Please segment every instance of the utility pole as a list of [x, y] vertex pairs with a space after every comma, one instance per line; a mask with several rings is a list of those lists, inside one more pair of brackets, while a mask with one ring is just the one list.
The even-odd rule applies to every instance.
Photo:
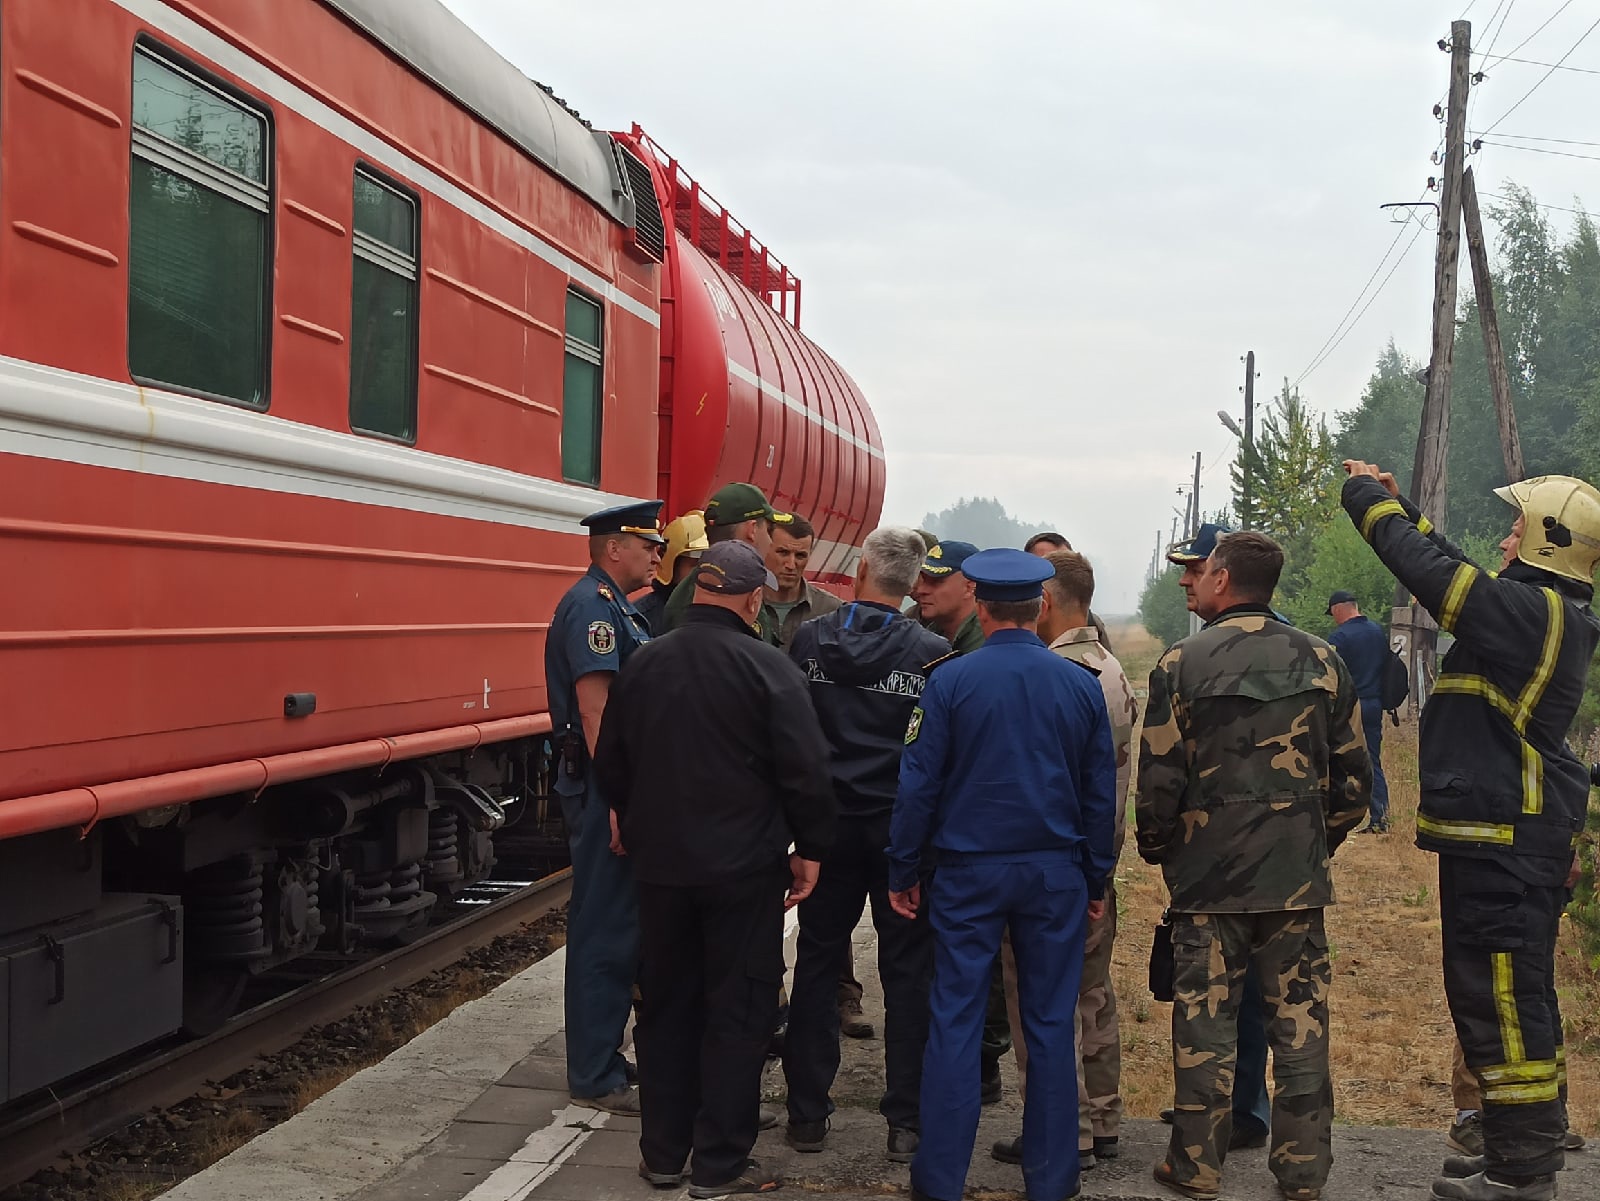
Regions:
[[1201, 452], [1196, 451], [1195, 458], [1191, 503], [1192, 507], [1192, 519], [1189, 533], [1191, 537], [1196, 536], [1199, 532], [1201, 517], [1200, 497], [1201, 493]]
[[1254, 423], [1253, 418], [1253, 384], [1256, 377], [1254, 353], [1252, 349], [1245, 357], [1246, 369], [1244, 388], [1244, 427], [1242, 453], [1240, 527], [1247, 530], [1253, 527], [1252, 467], [1255, 452], [1253, 438]]
[[[1441, 531], [1446, 528], [1447, 506], [1446, 475], [1460, 240], [1466, 111], [1470, 79], [1471, 23], [1457, 20], [1451, 24], [1451, 65], [1446, 122], [1444, 170], [1440, 188], [1439, 222], [1435, 264], [1432, 343], [1427, 385], [1411, 479], [1411, 498]], [[1410, 709], [1414, 714], [1425, 700], [1434, 680], [1437, 626], [1424, 609], [1409, 598], [1403, 587], [1397, 585], [1391, 639], [1402, 644], [1411, 672]]]
[[1462, 204], [1466, 238], [1489, 373], [1507, 482], [1513, 483], [1525, 478], [1526, 474], [1499, 327], [1473, 171], [1469, 167], [1463, 173]]

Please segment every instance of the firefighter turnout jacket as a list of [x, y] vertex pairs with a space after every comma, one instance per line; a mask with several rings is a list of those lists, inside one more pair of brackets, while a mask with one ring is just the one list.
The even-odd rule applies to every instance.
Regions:
[[1419, 750], [1420, 797], [1416, 845], [1432, 852], [1495, 859], [1527, 884], [1550, 887], [1564, 882], [1587, 809], [1589, 772], [1564, 742], [1581, 700], [1588, 666], [1600, 636], [1600, 623], [1591, 609], [1593, 587], [1517, 561], [1497, 575], [1478, 567], [1438, 532], [1409, 500], [1393, 498], [1378, 480], [1357, 475], [1344, 484], [1341, 504], [1383, 563], [1456, 641], [1440, 664], [1439, 674], [1422, 715]]

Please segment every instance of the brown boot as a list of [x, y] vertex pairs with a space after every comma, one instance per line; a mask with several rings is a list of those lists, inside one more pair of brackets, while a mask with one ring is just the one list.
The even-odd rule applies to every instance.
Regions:
[[856, 1039], [872, 1039], [875, 1035], [874, 1025], [864, 1017], [859, 999], [849, 998], [840, 1000], [840, 1030], [843, 1035]]

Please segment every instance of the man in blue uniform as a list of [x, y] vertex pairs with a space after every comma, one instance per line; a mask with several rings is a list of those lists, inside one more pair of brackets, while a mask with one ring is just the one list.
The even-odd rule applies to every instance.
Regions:
[[888, 846], [890, 902], [901, 915], [913, 918], [924, 901], [918, 879], [924, 847], [932, 846], [938, 862], [925, 899], [936, 949], [920, 1109], [923, 1136], [911, 1169], [913, 1197], [955, 1201], [962, 1196], [979, 1118], [979, 1046], [990, 980], [1003, 929], [1009, 927], [1018, 964], [1021, 1015], [1031, 1062], [1024, 1113], [1024, 1180], [1029, 1201], [1060, 1201], [1077, 1195], [1080, 1175], [1072, 1000], [1079, 989], [1086, 919], [1099, 916], [1112, 861], [1116, 762], [1102, 691], [1091, 672], [1050, 652], [1036, 634], [1043, 580], [1055, 573], [1051, 564], [1017, 549], [980, 551], [963, 561], [962, 572], [976, 584], [977, 613], [986, 644], [933, 672], [908, 727]]
[[632, 870], [617, 848], [614, 816], [594, 786], [591, 762], [612, 680], [634, 651], [650, 639], [648, 626], [626, 597], [649, 582], [665, 545], [659, 529], [660, 500], [611, 507], [581, 519], [589, 531], [590, 568], [559, 602], [548, 633], [545, 651], [546, 684], [558, 757], [555, 782], [568, 835], [573, 875], [567, 922], [565, 990], [565, 1026], [569, 1088], [573, 1102], [617, 1113], [638, 1113], [638, 1098], [627, 1078], [628, 1065], [619, 1051], [629, 1014], [638, 961], [638, 912]]
[[1337, 624], [1328, 639], [1350, 670], [1360, 701], [1363, 729], [1373, 774], [1369, 824], [1362, 830], [1375, 834], [1387, 833], [1389, 828], [1387, 783], [1381, 764], [1381, 747], [1383, 736], [1383, 710], [1381, 702], [1385, 669], [1393, 655], [1384, 629], [1361, 612], [1357, 599], [1350, 591], [1338, 590], [1330, 596], [1326, 612]]

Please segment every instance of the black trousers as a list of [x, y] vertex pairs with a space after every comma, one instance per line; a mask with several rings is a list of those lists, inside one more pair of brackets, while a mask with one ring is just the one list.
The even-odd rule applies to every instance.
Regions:
[[840, 960], [849, 956], [851, 935], [869, 901], [877, 935], [879, 973], [885, 996], [884, 1040], [886, 1088], [879, 1107], [891, 1127], [919, 1130], [919, 1096], [928, 1023], [928, 995], [932, 963], [932, 943], [926, 915], [912, 922], [893, 912], [888, 899], [888, 863], [884, 850], [888, 843], [889, 815], [871, 818], [841, 818], [834, 846], [823, 861], [817, 887], [801, 905], [797, 953], [784, 1055], [790, 1121], [820, 1121], [834, 1110], [829, 1093], [840, 1063], [838, 993]]
[[691, 1183], [718, 1186], [740, 1175], [757, 1138], [761, 1080], [766, 1049], [775, 1023], [782, 972], [783, 902], [789, 878], [786, 862], [725, 884], [679, 887], [638, 883], [641, 945], [641, 1004], [635, 1039], [639, 1066], [643, 1160], [653, 1172], [679, 1172], [692, 1154]]
[[1489, 1170], [1510, 1177], [1542, 1176], [1562, 1169], [1565, 1124], [1561, 1099], [1564, 1076], [1563, 1033], [1554, 981], [1554, 959], [1560, 914], [1566, 902], [1565, 888], [1529, 885], [1493, 860], [1440, 854], [1439, 871], [1445, 991], [1465, 1062], [1481, 1084], [1485, 1149]]

